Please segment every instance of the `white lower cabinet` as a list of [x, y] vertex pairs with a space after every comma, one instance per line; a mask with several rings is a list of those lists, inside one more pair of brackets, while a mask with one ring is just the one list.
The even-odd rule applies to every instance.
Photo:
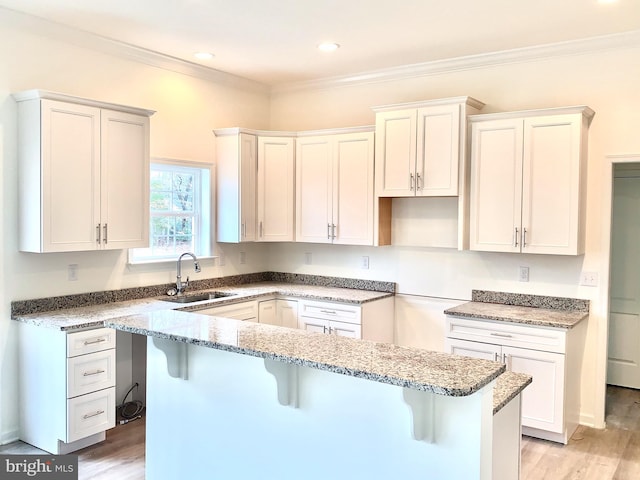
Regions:
[[19, 355], [20, 373], [19, 382], [20, 404], [20, 439], [43, 450], [55, 454], [69, 453], [104, 440], [105, 431], [115, 426], [116, 407], [115, 392], [116, 370], [115, 342], [116, 336], [115, 329], [102, 328], [73, 332], [67, 332], [44, 327], [19, 323]]
[[394, 342], [394, 296], [360, 304], [352, 304], [283, 297], [267, 297], [263, 300], [245, 301], [222, 306], [197, 310], [195, 313], [224, 317], [292, 328], [296, 328], [325, 333], [390, 343]]
[[195, 313], [222, 317], [245, 321], [258, 322], [258, 302], [254, 300], [252, 301], [246, 301], [209, 308], [195, 311], [197, 312]]
[[291, 328], [297, 328], [298, 324], [298, 302], [295, 300], [277, 298], [275, 299], [264, 300], [259, 302], [259, 323], [281, 326]]
[[298, 328], [311, 331], [355, 338], [372, 340], [382, 342], [393, 343], [394, 337], [394, 300], [392, 296], [382, 299], [361, 304], [350, 304], [304, 300], [299, 300], [298, 305]]
[[445, 352], [504, 363], [509, 371], [527, 374], [533, 376], [533, 382], [522, 392], [522, 425], [524, 434], [566, 444], [579, 423], [580, 371], [581, 361], [579, 351], [583, 330], [580, 324], [570, 330], [547, 327], [528, 326], [505, 322], [447, 317], [446, 326]]

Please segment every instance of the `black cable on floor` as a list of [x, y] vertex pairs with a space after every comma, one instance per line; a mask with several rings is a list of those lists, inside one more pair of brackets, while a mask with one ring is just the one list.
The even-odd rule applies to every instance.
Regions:
[[138, 381], [127, 391], [124, 397], [121, 405], [118, 407], [120, 415], [125, 421], [120, 423], [127, 423], [127, 422], [137, 418], [140, 416], [144, 408], [143, 404], [140, 400], [125, 401], [134, 388], [139, 387]]

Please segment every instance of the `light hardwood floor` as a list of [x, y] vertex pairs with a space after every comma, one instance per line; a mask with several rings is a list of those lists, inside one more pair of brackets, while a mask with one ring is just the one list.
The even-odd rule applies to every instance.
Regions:
[[[566, 446], [524, 436], [522, 446], [522, 480], [640, 480], [640, 391], [609, 386], [607, 390], [607, 429], [601, 430], [580, 426]], [[125, 425], [120, 425], [108, 432], [106, 442], [79, 451], [79, 480], [97, 479], [102, 480], [144, 480], [145, 462], [144, 451], [145, 427], [144, 418]], [[19, 441], [0, 448], [0, 453], [40, 453], [36, 449]]]

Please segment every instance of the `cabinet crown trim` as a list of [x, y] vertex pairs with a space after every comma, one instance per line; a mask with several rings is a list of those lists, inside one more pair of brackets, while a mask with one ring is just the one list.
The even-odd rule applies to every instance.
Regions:
[[36, 89], [29, 90], [11, 94], [16, 102], [41, 99], [53, 100], [111, 110], [146, 116], [150, 117], [157, 111], [129, 106], [101, 101], [73, 96], [66, 94]]
[[472, 97], [466, 96], [460, 96], [458, 97], [454, 97], [421, 101], [395, 104], [383, 105], [371, 107], [374, 112], [380, 112], [389, 111], [412, 108], [416, 108], [454, 104], [466, 104], [480, 111], [485, 105], [484, 103]]
[[503, 112], [469, 115], [468, 118], [470, 122], [478, 122], [490, 120], [517, 118], [543, 116], [548, 115], [581, 114], [590, 123], [596, 112], [586, 105], [577, 105], [579, 106], [556, 107], [552, 108], [525, 110], [521, 111]]
[[263, 130], [259, 130], [237, 127], [232, 127], [228, 128], [214, 129], [213, 130], [214, 135], [218, 137], [222, 136], [226, 136], [237, 135], [241, 133], [259, 136], [262, 137], [295, 137], [297, 134], [297, 132], [289, 131], [279, 131]]
[[255, 130], [238, 127], [234, 127], [218, 129], [214, 129], [213, 132], [217, 137], [237, 135], [241, 133], [265, 137], [303, 137], [340, 134], [374, 132], [375, 130], [375, 125], [367, 125], [363, 126], [345, 127], [326, 129], [299, 131], [297, 132], [289, 131], [277, 131]]

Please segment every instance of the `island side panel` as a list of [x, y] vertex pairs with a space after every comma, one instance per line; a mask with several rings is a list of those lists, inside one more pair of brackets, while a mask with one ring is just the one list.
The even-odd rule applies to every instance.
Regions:
[[186, 344], [186, 360], [181, 358], [178, 378], [170, 377], [167, 368], [167, 357], [150, 336], [148, 340], [146, 466], [148, 479], [271, 478], [298, 480], [302, 478], [310, 480], [369, 478], [374, 479], [398, 478], [409, 479], [444, 478], [491, 479], [492, 459], [492, 383], [469, 397], [451, 397], [420, 392], [433, 399], [434, 443], [414, 440], [412, 436], [412, 409], [403, 401], [403, 388], [396, 386], [307, 367], [296, 367], [297, 381], [289, 382], [289, 399], [297, 400], [298, 407], [284, 406], [279, 402], [275, 377], [265, 369], [265, 361], [261, 358]]

